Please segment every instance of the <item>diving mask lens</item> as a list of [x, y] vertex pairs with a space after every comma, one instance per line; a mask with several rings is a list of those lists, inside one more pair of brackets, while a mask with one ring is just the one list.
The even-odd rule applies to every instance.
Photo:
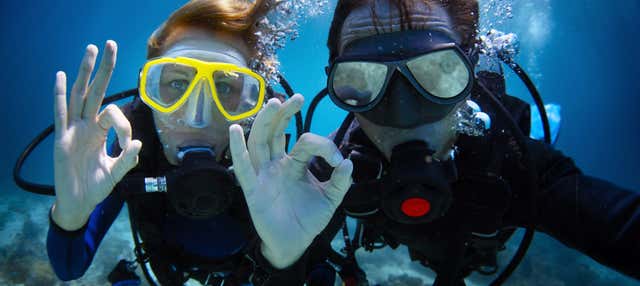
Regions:
[[250, 112], [258, 107], [258, 103], [260, 99], [260, 83], [256, 78], [244, 73], [236, 71], [215, 71], [213, 74], [213, 80], [217, 97], [224, 110], [234, 117], [245, 113]]
[[178, 63], [160, 63], [158, 64], [150, 65], [146, 74], [146, 79], [144, 87], [144, 91], [151, 101], [164, 108], [168, 109], [174, 106], [185, 96], [187, 91], [192, 84], [197, 72], [196, 68], [186, 65]]
[[406, 66], [420, 86], [429, 93], [438, 98], [447, 99], [455, 97], [462, 93], [467, 87], [471, 80], [469, 69], [459, 54], [452, 49], [437, 51], [413, 58], [407, 61]]
[[387, 66], [383, 64], [371, 62], [340, 62], [334, 67], [331, 84], [332, 90], [335, 97], [345, 104], [354, 107], [363, 107], [374, 101], [381, 92], [387, 76]]

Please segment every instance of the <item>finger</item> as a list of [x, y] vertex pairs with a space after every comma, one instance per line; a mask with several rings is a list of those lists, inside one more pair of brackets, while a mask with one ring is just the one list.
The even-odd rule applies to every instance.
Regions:
[[245, 140], [244, 136], [244, 132], [241, 126], [234, 124], [229, 127], [230, 145], [230, 149], [233, 163], [234, 173], [247, 199], [253, 192], [257, 184], [257, 176], [253, 168]]
[[270, 99], [266, 105], [258, 114], [251, 128], [248, 143], [248, 151], [255, 170], [260, 170], [260, 168], [270, 161], [270, 152], [269, 145], [271, 141], [270, 134], [274, 118], [281, 106], [280, 102], [276, 99]]
[[323, 158], [333, 167], [338, 166], [343, 160], [343, 156], [332, 141], [324, 137], [310, 133], [304, 133], [294, 147], [290, 154], [292, 166], [291, 169], [293, 175], [299, 177], [306, 173], [307, 166], [308, 164], [314, 156], [319, 156]]
[[138, 164], [139, 159], [138, 155], [142, 147], [142, 142], [138, 140], [131, 140], [126, 146], [120, 155], [115, 162], [111, 173], [115, 181], [115, 182], [119, 182], [128, 172]]
[[87, 87], [93, 70], [98, 52], [96, 45], [88, 45], [84, 56], [81, 63], [76, 81], [75, 81], [71, 91], [69, 107], [69, 120], [80, 120], [84, 105]]
[[56, 72], [56, 80], [54, 89], [55, 99], [54, 108], [55, 134], [56, 138], [61, 138], [67, 128], [67, 119], [66, 84], [66, 75], [63, 71]]
[[335, 168], [332, 174], [330, 179], [327, 183], [324, 191], [326, 196], [330, 200], [334, 207], [337, 207], [342, 201], [345, 195], [349, 189], [352, 183], [352, 179], [353, 163], [349, 159], [345, 159]]
[[112, 126], [116, 133], [119, 144], [123, 151], [127, 146], [131, 140], [132, 135], [132, 131], [130, 123], [120, 109], [115, 104], [109, 104], [98, 116], [98, 125], [105, 130], [105, 134]]
[[106, 42], [103, 56], [99, 68], [87, 94], [85, 106], [82, 114], [82, 118], [95, 118], [101, 105], [102, 101], [104, 97], [116, 62], [117, 46], [115, 42], [111, 40]]
[[271, 160], [278, 159], [282, 158], [285, 154], [285, 150], [286, 138], [284, 132], [289, 123], [291, 119], [301, 108], [304, 103], [304, 99], [301, 94], [297, 94], [292, 97], [283, 103], [281, 108], [277, 115], [273, 126], [271, 148]]

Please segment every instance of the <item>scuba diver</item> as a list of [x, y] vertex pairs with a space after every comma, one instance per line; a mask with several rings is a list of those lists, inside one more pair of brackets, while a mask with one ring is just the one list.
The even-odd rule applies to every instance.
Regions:
[[[140, 71], [139, 89], [128, 92], [139, 96], [121, 109], [113, 104], [99, 111], [116, 61], [116, 42], [107, 41], [99, 68], [90, 83], [98, 52], [94, 45], [88, 46], [67, 103], [65, 72], [57, 72], [55, 87], [55, 145], [54, 152], [55, 202], [51, 208], [47, 250], [53, 270], [62, 281], [80, 278], [90, 265], [99, 245], [123, 206], [127, 202], [135, 246], [136, 262], [122, 260], [108, 278], [115, 285], [139, 285], [140, 281], [134, 272], [137, 262], [151, 285], [182, 285], [191, 278], [205, 285], [300, 285], [306, 281], [310, 285], [333, 285], [335, 271], [324, 261], [326, 250], [314, 240], [329, 221], [351, 184], [352, 163], [344, 158], [330, 139], [310, 134], [303, 135], [289, 153], [285, 149], [287, 139], [284, 133], [287, 124], [303, 105], [303, 96], [295, 95], [283, 103], [267, 85], [262, 72], [266, 65], [265, 53], [257, 45], [256, 24], [276, 5], [268, 1], [192, 0], [177, 10], [148, 39], [147, 61]], [[308, 170], [308, 163], [315, 155], [324, 158], [335, 170], [330, 180], [318, 181]], [[107, 134], [113, 128], [118, 138], [108, 147]], [[250, 63], [258, 60], [257, 69]], [[147, 270], [148, 263], [154, 273]]]
[[[474, 0], [338, 0], [328, 38], [329, 58], [327, 90], [320, 92], [312, 104], [314, 109], [325, 91], [336, 105], [349, 113], [342, 125], [332, 136], [345, 157], [351, 158], [354, 166], [353, 183], [336, 215], [345, 215], [356, 220], [355, 233], [350, 233], [343, 219], [333, 220], [342, 223], [346, 257], [336, 252], [329, 258], [341, 268], [340, 273], [346, 285], [367, 285], [366, 276], [355, 260], [354, 251], [361, 247], [368, 251], [388, 246], [394, 248], [403, 245], [408, 247], [410, 258], [433, 270], [436, 274], [434, 285], [465, 285], [464, 279], [474, 271], [488, 275], [498, 273], [497, 255], [518, 226], [527, 229], [523, 242], [510, 263], [491, 285], [502, 284], [524, 255], [535, 231], [541, 231], [603, 264], [636, 279], [640, 279], [640, 194], [582, 173], [572, 160], [552, 147], [547, 122], [545, 122], [545, 142], [529, 139], [531, 118], [529, 104], [506, 94], [504, 77], [501, 73], [475, 70], [481, 56], [477, 32], [479, 12], [478, 2]], [[322, 178], [330, 168], [321, 159], [313, 162], [315, 174]], [[310, 123], [307, 119], [304, 130], [309, 131]], [[539, 111], [546, 121], [544, 110]]]

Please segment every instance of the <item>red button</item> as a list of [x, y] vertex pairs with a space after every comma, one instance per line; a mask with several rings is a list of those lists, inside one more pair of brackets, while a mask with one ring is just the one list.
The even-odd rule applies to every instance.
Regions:
[[410, 217], [420, 217], [426, 215], [430, 210], [430, 202], [422, 198], [411, 198], [404, 201], [401, 206], [401, 209], [404, 214]]

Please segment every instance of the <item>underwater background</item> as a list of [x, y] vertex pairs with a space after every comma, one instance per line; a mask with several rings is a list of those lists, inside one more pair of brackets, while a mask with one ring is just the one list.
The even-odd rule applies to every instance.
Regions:
[[[66, 283], [58, 282], [49, 265], [45, 245], [49, 210], [54, 198], [22, 192], [13, 182], [11, 172], [16, 159], [32, 138], [53, 121], [53, 85], [56, 70], [67, 71], [69, 86], [75, 79], [79, 62], [87, 44], [94, 43], [102, 50], [105, 40], [112, 39], [118, 43], [118, 61], [108, 92], [113, 93], [136, 87], [139, 68], [145, 63], [146, 41], [151, 32], [185, 1], [171, 0], [156, 1], [144, 0], [128, 1], [26, 0], [22, 1], [0, 1], [1, 57], [4, 64], [0, 76], [1, 92], [0, 167], [0, 285], [108, 285], [106, 277], [120, 258], [131, 258], [133, 245], [125, 209], [103, 241], [92, 265], [81, 279]], [[639, 45], [640, 28], [635, 17], [640, 13], [640, 2], [636, 0], [603, 1], [585, 0], [523, 0], [519, 1], [481, 0], [483, 29], [489, 26], [519, 35], [521, 51], [516, 59], [532, 77], [546, 102], [560, 104], [562, 120], [557, 148], [574, 159], [584, 172], [636, 191], [640, 190], [640, 54]], [[636, 285], [640, 283], [607, 268], [541, 233], [537, 233], [531, 248], [522, 263], [505, 285]], [[325, 45], [335, 0], [331, 0], [325, 13], [301, 23], [299, 37], [279, 52], [283, 73], [295, 90], [305, 96], [307, 105], [326, 82], [324, 68], [327, 63], [328, 52]], [[422, 285], [432, 283], [432, 273], [418, 264], [410, 262], [406, 249], [401, 247], [396, 250], [385, 249], [372, 254], [359, 252], [358, 257], [372, 284], [393, 285]], [[52, 140], [48, 139], [28, 160], [23, 172], [25, 177], [41, 183], [52, 184]], [[345, 113], [336, 109], [327, 98], [319, 107], [311, 131], [325, 136], [338, 127]], [[514, 74], [507, 70], [507, 85], [509, 93], [531, 102], [527, 91]], [[511, 240], [507, 251], [500, 254], [501, 264], [507, 263], [519, 241], [521, 233]], [[467, 280], [469, 285], [483, 285], [492, 279], [475, 275]]]

